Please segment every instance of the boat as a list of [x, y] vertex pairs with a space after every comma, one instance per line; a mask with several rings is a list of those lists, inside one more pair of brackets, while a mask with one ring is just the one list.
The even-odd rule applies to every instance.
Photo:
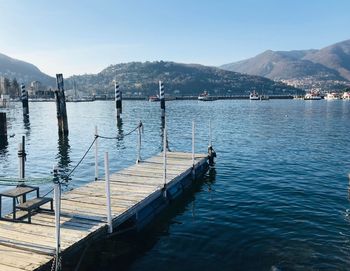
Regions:
[[302, 95], [294, 95], [293, 98], [295, 100], [304, 100], [304, 96]]
[[252, 100], [260, 100], [260, 97], [258, 93], [254, 91], [251, 93], [250, 92], [249, 99]]
[[345, 100], [350, 100], [350, 92], [344, 92], [342, 96], [342, 99]]
[[210, 94], [206, 91], [203, 92], [203, 93], [198, 96], [198, 100], [203, 101], [212, 101], [216, 100], [216, 98], [209, 95]]
[[324, 98], [324, 99], [329, 100], [339, 100], [341, 98], [339, 93], [333, 92], [331, 93], [327, 93]]
[[260, 100], [269, 100], [269, 96], [267, 95], [260, 95]]
[[304, 96], [304, 100], [321, 100], [321, 97], [319, 93], [320, 92], [312, 91], [309, 93], [308, 93]]
[[148, 100], [150, 101], [148, 102], [159, 102], [160, 100], [159, 96], [150, 96]]

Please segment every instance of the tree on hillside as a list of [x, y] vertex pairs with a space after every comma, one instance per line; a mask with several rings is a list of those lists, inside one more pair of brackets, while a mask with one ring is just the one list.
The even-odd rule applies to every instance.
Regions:
[[3, 94], [7, 95], [9, 91], [10, 87], [11, 86], [10, 81], [9, 79], [5, 77], [4, 80], [4, 87]]
[[12, 81], [10, 91], [10, 96], [11, 98], [15, 98], [20, 96], [20, 88], [18, 83], [15, 77]]

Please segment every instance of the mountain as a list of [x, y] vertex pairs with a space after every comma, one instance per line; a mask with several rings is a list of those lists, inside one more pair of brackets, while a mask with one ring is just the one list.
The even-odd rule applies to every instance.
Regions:
[[41, 72], [37, 67], [30, 63], [15, 59], [7, 56], [3, 54], [0, 54], [0, 76], [3, 76], [12, 79], [16, 78], [19, 83], [23, 83], [28, 84], [33, 81], [39, 81], [46, 85], [50, 85], [55, 86], [55, 79]]
[[155, 62], [134, 62], [111, 65], [97, 74], [81, 75], [69, 77], [66, 84], [67, 88], [72, 86], [74, 81], [79, 90], [90, 90], [94, 93], [99, 94], [105, 93], [114, 94], [114, 89], [113, 80], [117, 79], [124, 94], [132, 95], [153, 95], [158, 94], [158, 80], [164, 80], [167, 93], [173, 95], [197, 95], [207, 89], [211, 94], [222, 95], [230, 95], [247, 94], [252, 90], [262, 90], [267, 94], [293, 94], [301, 91], [293, 87], [258, 76], [253, 76], [225, 70], [214, 67], [205, 66], [194, 64], [184, 64], [172, 62], [157, 61]]
[[350, 39], [327, 47], [319, 50], [315, 50], [277, 51], [268, 50], [252, 58], [237, 62], [226, 64], [221, 66], [222, 69], [244, 73], [252, 75], [257, 75], [266, 77], [273, 80], [285, 80], [295, 85], [299, 82], [301, 85], [312, 86], [316, 83], [325, 87], [334, 87], [334, 85], [347, 85], [350, 80]]
[[330, 69], [337, 71], [339, 75], [346, 79], [350, 81], [350, 40], [345, 40], [347, 41], [340, 42], [317, 51], [312, 52], [305, 56], [304, 59], [309, 60], [315, 63], [318, 63]]

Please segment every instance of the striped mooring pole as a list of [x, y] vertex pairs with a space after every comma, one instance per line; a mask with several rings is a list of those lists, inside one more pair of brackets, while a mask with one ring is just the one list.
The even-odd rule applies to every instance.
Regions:
[[116, 81], [115, 84], [115, 100], [116, 104], [117, 118], [119, 121], [122, 111], [122, 97], [121, 92], [119, 88], [119, 85]]
[[21, 84], [21, 98], [23, 109], [23, 115], [25, 116], [29, 114], [29, 110], [28, 97], [28, 93], [26, 89], [24, 84]]
[[164, 118], [165, 118], [165, 98], [164, 85], [162, 81], [159, 81], [160, 100], [161, 113], [161, 117]]

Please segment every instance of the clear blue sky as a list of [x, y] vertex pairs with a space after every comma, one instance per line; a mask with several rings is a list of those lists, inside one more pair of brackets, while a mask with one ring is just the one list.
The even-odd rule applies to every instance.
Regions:
[[133, 61], [141, 61], [168, 60], [186, 63], [198, 63], [208, 65], [218, 65], [251, 57], [268, 49], [282, 50], [320, 48], [350, 38], [350, 0], [344, 0], [200, 0], [116, 0], [112, 1], [96, 0], [92, 1], [72, 0], [53, 1], [49, 0], [0, 0], [0, 52], [15, 58], [30, 62], [38, 66], [42, 71], [51, 75], [62, 71], [66, 77], [73, 74], [96, 73], [111, 64]]

